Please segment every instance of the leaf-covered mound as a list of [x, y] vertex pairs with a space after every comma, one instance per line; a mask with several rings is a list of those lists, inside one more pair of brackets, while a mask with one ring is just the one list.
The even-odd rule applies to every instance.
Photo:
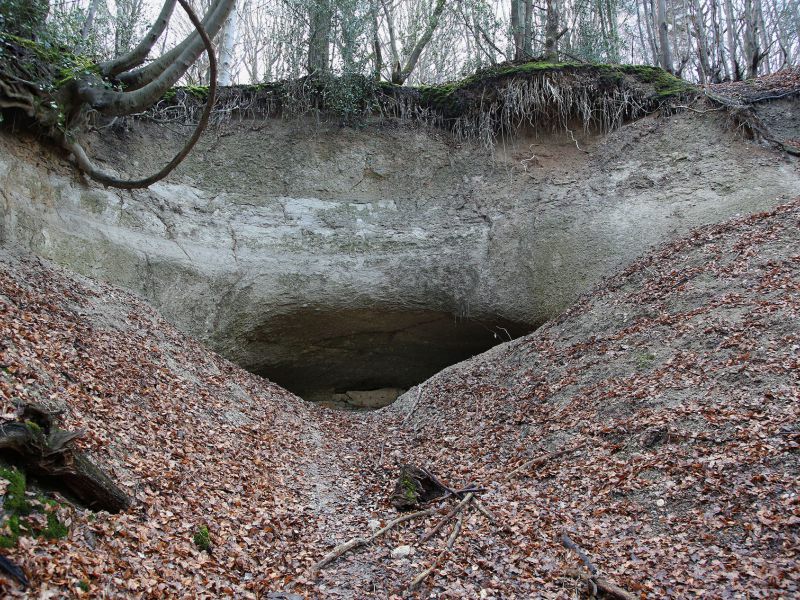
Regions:
[[[62, 412], [65, 428], [86, 430], [86, 436], [77, 441], [134, 499], [134, 508], [116, 516], [73, 506], [65, 520], [70, 528], [64, 539], [52, 540], [23, 531], [0, 531], [0, 535], [15, 534], [14, 544], [5, 553], [23, 566], [36, 591], [52, 590], [56, 597], [168, 597], [242, 595], [277, 586], [299, 566], [297, 553], [286, 549], [314, 519], [308, 506], [309, 491], [298, 460], [313, 453], [307, 449], [308, 409], [293, 395], [232, 365], [175, 331], [142, 302], [113, 288], [71, 276], [37, 261], [0, 250], [0, 419], [13, 420], [18, 406], [33, 402]], [[14, 583], [0, 578], [0, 595], [21, 593]]]
[[[506, 529], [493, 528], [477, 514], [461, 534], [452, 556], [425, 589], [450, 597], [575, 598], [576, 581], [566, 576], [570, 567], [584, 568], [576, 553], [563, 547], [561, 534], [566, 531], [605, 576], [637, 596], [652, 598], [769, 598], [797, 596], [800, 586], [800, 336], [800, 199], [773, 211], [702, 228], [640, 260], [584, 298], [560, 318], [534, 333], [446, 370], [410, 392], [388, 410], [364, 417], [349, 429], [351, 437], [366, 427], [373, 432], [356, 450], [366, 454], [380, 451], [426, 467], [458, 486], [471, 482], [491, 489], [481, 497]], [[416, 558], [420, 565], [430, 564], [440, 549], [431, 543]], [[394, 543], [413, 543], [413, 534]]]

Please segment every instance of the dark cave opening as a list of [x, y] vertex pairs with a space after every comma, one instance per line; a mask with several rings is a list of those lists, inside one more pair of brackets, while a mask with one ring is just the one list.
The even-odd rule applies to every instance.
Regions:
[[247, 367], [253, 372], [265, 377], [307, 400], [338, 408], [373, 409], [388, 405], [407, 389], [424, 381], [444, 368], [483, 352], [496, 345], [530, 333], [536, 326], [500, 318], [456, 318], [448, 312], [423, 310], [331, 309], [305, 309], [273, 318], [251, 333], [246, 341], [248, 353], [253, 359]]

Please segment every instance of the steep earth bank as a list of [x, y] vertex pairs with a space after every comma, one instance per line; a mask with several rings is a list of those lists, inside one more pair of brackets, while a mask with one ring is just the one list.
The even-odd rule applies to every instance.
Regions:
[[[145, 298], [179, 329], [202, 340], [226, 357], [310, 397], [377, 387], [407, 388], [445, 367], [504, 340], [527, 332], [558, 313], [605, 275], [628, 263], [650, 246], [686, 232], [690, 227], [768, 208], [800, 192], [800, 178], [795, 164], [735, 135], [720, 113], [686, 112], [668, 117], [650, 116], [605, 136], [579, 132], [521, 133], [500, 143], [492, 156], [474, 146], [455, 144], [447, 134], [392, 122], [374, 123], [360, 129], [306, 121], [247, 121], [216, 128], [168, 181], [136, 193], [108, 190], [80, 181], [73, 169], [33, 141], [5, 131], [0, 138], [0, 243], [21, 247], [82, 273], [123, 286]], [[180, 126], [139, 122], [129, 129], [111, 127], [95, 138], [90, 152], [127, 172], [150, 173], [177, 149], [186, 133]]]
[[[129, 513], [112, 515], [61, 506], [70, 533], [59, 542], [23, 535], [17, 547], [4, 551], [27, 570], [35, 596], [181, 597], [192, 596], [378, 598], [405, 596], [411, 579], [441, 556], [441, 561], [417, 592], [424, 598], [575, 598], [586, 591], [567, 570], [582, 564], [559, 540], [564, 532], [583, 549], [600, 574], [644, 598], [796, 597], [800, 580], [799, 500], [800, 320], [800, 198], [777, 210], [702, 228], [633, 263], [536, 332], [445, 370], [385, 409], [362, 415], [309, 406], [273, 385], [247, 373], [177, 332], [144, 303], [116, 288], [67, 273], [31, 257], [4, 251], [0, 258], [0, 399], [3, 418], [12, 417], [18, 404], [33, 401], [63, 410], [64, 426], [88, 430], [79, 443], [138, 500]], [[452, 485], [478, 484], [483, 505], [495, 514], [495, 524], [469, 506], [451, 553], [441, 554], [449, 529], [424, 544], [418, 540], [441, 516], [408, 522], [376, 543], [340, 558], [312, 578], [307, 569], [335, 545], [393, 519], [388, 499], [401, 462], [424, 464]], [[204, 523], [210, 531], [211, 553], [198, 549], [191, 537]], [[21, 593], [9, 580], [3, 590], [8, 596]]]

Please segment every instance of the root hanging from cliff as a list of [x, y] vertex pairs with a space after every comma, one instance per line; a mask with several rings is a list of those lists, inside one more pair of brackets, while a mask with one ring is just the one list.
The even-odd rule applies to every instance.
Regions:
[[[475, 142], [490, 149], [501, 136], [512, 135], [523, 126], [546, 131], [565, 130], [577, 121], [584, 130], [612, 131], [628, 121], [660, 109], [671, 110], [672, 101], [696, 93], [688, 84], [654, 67], [583, 65], [547, 65], [529, 63], [473, 75], [459, 82], [434, 86], [404, 87], [376, 81], [359, 75], [306, 77], [296, 80], [246, 86], [235, 86], [222, 90], [211, 120], [218, 125], [240, 119], [289, 118], [313, 116], [320, 119], [337, 119], [345, 123], [359, 122], [370, 117], [449, 130], [458, 141]], [[149, 111], [135, 117], [161, 122], [195, 122], [208, 90], [200, 87], [174, 89]]]

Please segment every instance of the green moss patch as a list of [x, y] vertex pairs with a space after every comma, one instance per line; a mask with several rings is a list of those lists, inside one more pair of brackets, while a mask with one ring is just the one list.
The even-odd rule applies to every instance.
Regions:
[[2, 513], [0, 517], [0, 548], [11, 548], [16, 546], [20, 536], [28, 535], [50, 539], [61, 539], [68, 535], [69, 529], [58, 517], [58, 511], [61, 505], [54, 500], [40, 496], [34, 500], [29, 500], [27, 494], [27, 482], [23, 472], [15, 468], [0, 467], [0, 478], [5, 479], [9, 482], [2, 500]]
[[211, 547], [210, 533], [208, 527], [205, 525], [200, 525], [196, 530], [193, 536], [193, 540], [198, 549], [202, 551], [209, 551]]

